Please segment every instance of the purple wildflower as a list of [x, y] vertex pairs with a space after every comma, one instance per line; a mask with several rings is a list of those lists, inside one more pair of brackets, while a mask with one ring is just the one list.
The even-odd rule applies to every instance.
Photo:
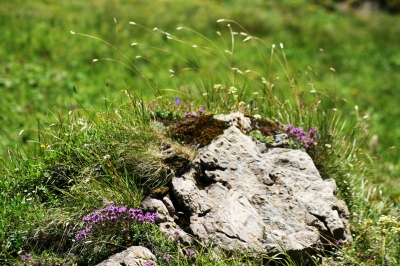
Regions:
[[192, 112], [191, 116], [194, 117], [196, 116], [196, 113], [194, 112]]
[[275, 122], [278, 127], [281, 127], [282, 125], [280, 121], [278, 120], [275, 121]]
[[146, 266], [154, 266], [156, 265], [151, 262], [149, 260], [146, 264]]
[[187, 254], [189, 259], [190, 259], [194, 258], [194, 254], [195, 254], [193, 250], [189, 249], [187, 249]]
[[316, 129], [313, 127], [312, 127], [309, 132], [308, 134], [311, 138], [315, 136], [316, 132]]
[[199, 109], [199, 115], [203, 115], [204, 114], [204, 110], [202, 109], [203, 108]]
[[191, 115], [190, 112], [186, 112], [185, 115], [185, 117], [189, 117]]
[[170, 255], [168, 254], [164, 254], [163, 258], [165, 261], [169, 261], [170, 257]]
[[27, 255], [26, 253], [23, 257], [23, 260], [26, 261], [30, 260], [31, 256], [31, 255], [29, 252]]
[[180, 103], [180, 98], [176, 97], [174, 100], [175, 104], [180, 105], [181, 101]]
[[285, 132], [290, 135], [292, 134], [293, 126], [290, 124], [289, 124], [285, 126]]
[[390, 261], [388, 260], [384, 260], [385, 265], [389, 265], [390, 263]]

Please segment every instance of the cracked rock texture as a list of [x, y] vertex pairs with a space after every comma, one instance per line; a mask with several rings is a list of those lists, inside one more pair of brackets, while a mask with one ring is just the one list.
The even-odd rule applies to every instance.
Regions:
[[335, 240], [350, 241], [350, 236], [347, 207], [343, 202], [335, 197], [336, 185], [333, 179], [322, 180], [310, 157], [304, 152], [297, 150], [276, 148], [263, 150], [251, 137], [244, 135], [236, 126], [231, 126], [208, 146], [204, 148], [193, 162], [193, 167], [180, 177], [174, 177], [171, 183], [172, 192], [176, 200], [190, 217], [190, 228], [194, 236], [204, 243], [212, 242], [227, 250], [255, 252], [270, 255], [274, 255], [284, 250], [291, 256], [296, 257], [324, 248]]
[[148, 262], [156, 263], [156, 257], [152, 254], [150, 250], [144, 247], [140, 246], [132, 246], [127, 249], [110, 257], [110, 258], [96, 265], [97, 266], [146, 266]]

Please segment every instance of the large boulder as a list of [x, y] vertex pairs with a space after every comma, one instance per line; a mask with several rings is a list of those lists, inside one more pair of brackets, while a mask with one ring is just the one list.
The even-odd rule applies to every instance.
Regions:
[[350, 241], [350, 237], [347, 208], [335, 195], [337, 188], [333, 179], [322, 180], [312, 160], [307, 153], [297, 150], [277, 148], [271, 149], [261, 149], [259, 142], [244, 134], [236, 126], [231, 126], [223, 134], [202, 150], [193, 162], [193, 167], [186, 173], [179, 177], [173, 177], [171, 184], [172, 192], [181, 209], [185, 209], [185, 214], [190, 217], [190, 227], [192, 234], [205, 244], [211, 242], [227, 250], [238, 252], [254, 252], [269, 255], [274, 255], [283, 251], [294, 257], [298, 257], [323, 249], [336, 241]]

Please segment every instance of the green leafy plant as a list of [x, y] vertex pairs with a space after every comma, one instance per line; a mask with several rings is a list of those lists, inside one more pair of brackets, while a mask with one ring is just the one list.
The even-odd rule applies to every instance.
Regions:
[[254, 130], [249, 133], [249, 136], [251, 136], [255, 138], [264, 143], [269, 144], [273, 143], [274, 142], [274, 138], [275, 137], [271, 136], [264, 137], [261, 132], [257, 130]]

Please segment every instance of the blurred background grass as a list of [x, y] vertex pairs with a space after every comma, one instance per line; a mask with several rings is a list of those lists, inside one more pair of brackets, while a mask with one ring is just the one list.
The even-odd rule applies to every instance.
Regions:
[[[383, 11], [360, 1], [317, 1], [295, 0], [269, 1], [256, 0], [250, 1], [218, 0], [174, 1], [163, 0], [145, 1], [94, 0], [84, 1], [43, 1], [2, 0], [0, 12], [0, 119], [0, 155], [7, 157], [8, 149], [26, 145], [27, 141], [36, 139], [38, 123], [46, 123], [48, 117], [79, 108], [99, 108], [104, 102], [104, 97], [116, 99], [125, 85], [149, 99], [153, 96], [138, 74], [111, 62], [92, 63], [94, 58], [121, 58], [116, 51], [98, 41], [71, 34], [70, 31], [93, 35], [116, 45], [132, 62], [137, 55], [145, 56], [153, 62], [157, 61], [164, 71], [144, 60], [137, 62], [148, 79], [160, 89], [168, 89], [171, 84], [166, 81], [169, 69], [177, 70], [199, 64], [207, 64], [210, 73], [218, 73], [217, 65], [209, 58], [204, 58], [202, 62], [193, 59], [193, 52], [182, 49], [182, 55], [190, 60], [182, 62], [166, 53], [162, 54], [144, 45], [164, 44], [165, 39], [157, 39], [151, 30], [155, 27], [171, 33], [176, 33], [176, 28], [182, 26], [191, 28], [211, 39], [217, 39], [217, 31], [227, 31], [226, 24], [216, 22], [222, 18], [236, 20], [250, 33], [272, 44], [284, 43], [286, 55], [293, 69], [304, 78], [305, 71], [312, 72], [309, 67], [318, 74], [313, 81], [318, 89], [334, 92], [334, 104], [330, 107], [339, 109], [345, 119], [356, 119], [354, 105], [358, 106], [361, 116], [368, 116], [370, 124], [367, 132], [378, 135], [378, 142], [371, 147], [380, 181], [392, 188], [390, 192], [394, 198], [400, 195], [400, 188], [395, 185], [399, 182], [400, 167], [398, 160], [400, 153], [398, 148], [391, 149], [400, 139], [400, 110], [398, 103], [400, 88], [400, 26], [400, 16], [393, 14], [400, 8], [397, 1], [379, 1], [387, 9]], [[252, 67], [260, 71], [264, 70], [259, 52], [244, 55]], [[195, 44], [206, 44], [203, 38], [186, 31], [179, 35]], [[147, 27], [151, 32], [129, 25], [130, 20]], [[144, 46], [131, 47], [132, 42], [138, 42]], [[263, 73], [270, 78], [275, 73]], [[236, 54], [245, 53], [237, 48]]]

